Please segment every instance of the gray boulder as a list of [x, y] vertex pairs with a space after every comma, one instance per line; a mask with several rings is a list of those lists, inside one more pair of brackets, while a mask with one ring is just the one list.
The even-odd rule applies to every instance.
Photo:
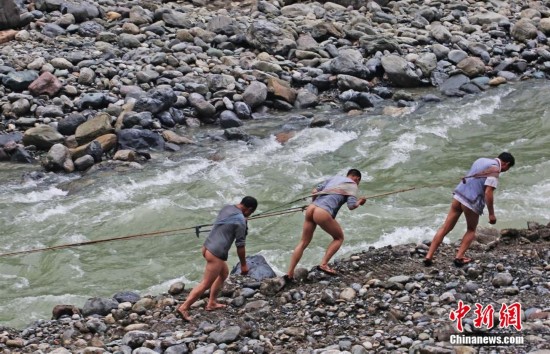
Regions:
[[530, 20], [526, 19], [520, 19], [511, 29], [511, 34], [513, 38], [520, 42], [525, 42], [529, 40], [537, 37], [537, 28]]
[[297, 94], [296, 99], [294, 106], [299, 109], [304, 108], [316, 107], [319, 102], [319, 99], [317, 95], [313, 93], [306, 89], [300, 89]]
[[9, 29], [13, 29], [18, 27], [20, 23], [20, 17], [19, 10], [14, 0], [0, 0], [0, 30]]
[[230, 36], [236, 34], [238, 31], [238, 25], [236, 21], [232, 17], [226, 16], [216, 16], [211, 18], [207, 24], [207, 30], [219, 34], [224, 34]]
[[197, 112], [198, 117], [202, 119], [213, 120], [214, 116], [216, 112], [216, 108], [209, 102], [199, 93], [193, 93], [189, 95], [188, 100], [189, 103]]
[[441, 92], [449, 92], [457, 90], [459, 90], [461, 86], [469, 82], [470, 82], [470, 80], [467, 76], [462, 74], [457, 74], [459, 75], [454, 75], [450, 77], [441, 84], [439, 88]]
[[227, 328], [220, 331], [215, 331], [211, 333], [210, 334], [208, 338], [210, 342], [211, 341], [217, 344], [234, 342], [238, 337], [241, 330], [239, 326], [231, 326]]
[[330, 69], [333, 74], [343, 74], [363, 78], [368, 75], [368, 70], [364, 64], [364, 59], [362, 55], [358, 50], [354, 49], [344, 49], [339, 51], [338, 56], [330, 62]]
[[249, 27], [246, 36], [246, 38], [250, 45], [262, 51], [268, 52], [270, 54], [275, 54], [284, 56], [288, 55], [289, 51], [296, 48], [297, 45], [291, 32], [281, 28], [279, 26], [272, 22], [264, 20], [259, 20], [253, 22]]
[[252, 117], [252, 113], [249, 105], [244, 102], [239, 101], [234, 103], [234, 110], [238, 117], [238, 118], [243, 119], [251, 119]]
[[14, 91], [18, 92], [26, 90], [32, 82], [38, 78], [38, 72], [31, 70], [25, 70], [23, 71], [14, 71], [10, 72], [2, 78], [2, 84], [8, 88]]
[[219, 121], [220, 125], [223, 129], [242, 126], [244, 124], [243, 123], [234, 112], [229, 110], [225, 110], [220, 114]]
[[420, 78], [414, 70], [409, 66], [409, 62], [403, 58], [396, 55], [388, 55], [383, 57], [382, 58], [382, 65], [389, 79], [395, 86], [400, 87], [416, 87], [422, 84], [422, 82]]
[[78, 171], [84, 171], [94, 165], [94, 159], [92, 156], [88, 155], [84, 155], [74, 160], [75, 169]]
[[68, 173], [73, 172], [75, 168], [69, 149], [65, 146], [59, 143], [53, 145], [50, 149], [45, 157], [42, 162], [42, 166], [48, 171], [64, 171]]
[[431, 27], [430, 32], [431, 35], [437, 42], [442, 43], [446, 43], [450, 42], [452, 35], [450, 31], [444, 26], [443, 25], [434, 23]]
[[[247, 256], [246, 260], [249, 270], [248, 276], [249, 276], [257, 280], [260, 280], [277, 277], [275, 273], [262, 255], [255, 255], [253, 256]], [[234, 266], [230, 274], [241, 274], [240, 262]]]
[[91, 141], [100, 136], [114, 132], [114, 129], [111, 124], [111, 118], [108, 114], [103, 112], [99, 114], [95, 117], [85, 122], [78, 126], [75, 132], [75, 138], [79, 145], [85, 144]]
[[134, 106], [134, 111], [139, 112], [150, 112], [153, 114], [155, 114], [168, 109], [177, 102], [177, 97], [174, 91], [168, 86], [159, 86], [147, 92], [147, 95], [139, 98]]
[[252, 108], [256, 108], [264, 103], [267, 97], [268, 90], [265, 84], [258, 81], [253, 81], [245, 90], [242, 96], [245, 103]]
[[113, 298], [116, 300], [120, 303], [125, 302], [135, 303], [141, 299], [141, 297], [138, 293], [131, 291], [122, 291], [113, 295]]
[[50, 12], [51, 11], [55, 11], [60, 9], [61, 5], [64, 1], [65, 0], [35, 0], [35, 6], [37, 10]]
[[389, 37], [376, 34], [378, 35], [365, 35], [360, 37], [359, 40], [360, 46], [365, 50], [367, 54], [373, 54], [379, 51], [382, 52], [387, 51], [392, 52], [403, 53], [399, 42], [392, 37]]
[[133, 129], [124, 129], [118, 132], [117, 131], [118, 144], [118, 148], [120, 149], [137, 150], [135, 151], [152, 150], [163, 151], [164, 149], [165, 143], [162, 137], [158, 134], [149, 130]]
[[82, 309], [82, 314], [84, 317], [96, 314], [98, 315], [105, 316], [111, 313], [111, 310], [118, 308], [118, 302], [111, 298], [103, 298], [95, 297], [87, 300], [85, 304]]
[[92, 3], [84, 2], [73, 3], [69, 2], [64, 2], [60, 5], [60, 9], [63, 14], [72, 14], [77, 22], [83, 22], [95, 18], [99, 17], [100, 13], [98, 7], [93, 5]]
[[22, 141], [25, 146], [33, 145], [37, 147], [37, 149], [44, 150], [48, 150], [55, 144], [64, 142], [64, 137], [57, 131], [49, 125], [39, 125], [39, 126], [31, 128], [25, 131]]
[[480, 58], [474, 57], [469, 57], [462, 60], [457, 64], [457, 68], [461, 71], [466, 75], [471, 78], [484, 75], [485, 73], [485, 64]]
[[150, 340], [154, 338], [154, 336], [152, 333], [144, 331], [134, 330], [135, 331], [130, 331], [125, 334], [122, 339], [122, 343], [134, 349], [141, 347], [146, 340]]
[[167, 24], [174, 27], [185, 28], [189, 28], [193, 27], [193, 23], [191, 19], [187, 14], [180, 12], [172, 10], [165, 10], [162, 16], [162, 20]]
[[369, 87], [370, 85], [368, 81], [349, 75], [341, 74], [337, 76], [338, 83], [337, 83], [339, 90], [344, 91], [350, 89], [358, 91], [369, 91]]

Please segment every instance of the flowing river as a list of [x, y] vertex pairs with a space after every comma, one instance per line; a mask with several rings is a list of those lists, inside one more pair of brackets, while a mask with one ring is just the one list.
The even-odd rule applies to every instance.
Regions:
[[[363, 171], [360, 193], [367, 196], [412, 187], [416, 190], [368, 200], [365, 206], [351, 212], [343, 207], [338, 216], [347, 236], [337, 258], [375, 246], [423, 241], [431, 238], [448, 211], [452, 190], [477, 157], [494, 157], [503, 151], [510, 151], [516, 157], [516, 166], [502, 175], [495, 199], [498, 228], [524, 228], [527, 221], [550, 222], [550, 86], [548, 82], [535, 80], [500, 86], [477, 96], [449, 99], [439, 103], [420, 104], [409, 114], [397, 117], [372, 114], [349, 115], [326, 108], [312, 111], [316, 116], [329, 116], [333, 124], [320, 128], [308, 128], [308, 120], [293, 114], [282, 114], [246, 122], [245, 129], [253, 138], [249, 143], [211, 139], [222, 132], [208, 127], [192, 132], [202, 144], [183, 147], [182, 152], [156, 155], [143, 169], [124, 172], [104, 172], [81, 178], [77, 175], [49, 174], [37, 180], [22, 177], [25, 172], [36, 170], [36, 166], [0, 164], [0, 253], [180, 228], [210, 223], [224, 204], [237, 203], [243, 195], [253, 195], [260, 201], [259, 212], [291, 201], [309, 192], [315, 184], [332, 175], [343, 174], [351, 167]], [[58, 304], [82, 305], [90, 296], [109, 297], [121, 290], [134, 290], [143, 295], [166, 292], [172, 282], [182, 281], [192, 286], [201, 278], [204, 262], [199, 252], [205, 233], [198, 240], [192, 232], [106, 243], [76, 248], [6, 257], [0, 257], [0, 325], [22, 328], [34, 320], [50, 318], [52, 307]], [[250, 221], [247, 254], [262, 254], [278, 274], [285, 272], [292, 251], [300, 237], [303, 214], [297, 213]], [[319, 262], [330, 237], [319, 229], [299, 265], [309, 267]], [[275, 132], [296, 130], [291, 139], [281, 145], [275, 138]], [[462, 219], [446, 241], [458, 240], [466, 228]], [[230, 268], [239, 261], [233, 248], [229, 261]], [[480, 226], [489, 226], [486, 215], [482, 215]]]

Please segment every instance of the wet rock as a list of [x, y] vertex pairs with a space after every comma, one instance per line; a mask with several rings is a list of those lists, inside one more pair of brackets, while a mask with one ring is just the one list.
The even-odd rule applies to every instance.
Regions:
[[63, 171], [68, 173], [73, 172], [75, 168], [71, 156], [69, 149], [65, 146], [61, 144], [54, 144], [50, 149], [42, 162], [42, 166], [44, 167], [46, 171]]
[[47, 125], [40, 125], [26, 130], [24, 135], [22, 141], [25, 146], [33, 145], [42, 150], [48, 150], [55, 144], [61, 143], [64, 141], [64, 137], [58, 132], [53, 128]]
[[[275, 277], [276, 275], [272, 268], [270, 267], [265, 258], [261, 255], [255, 255], [251, 256], [247, 256], [246, 261], [249, 271], [248, 276], [252, 278], [257, 280], [261, 280]], [[232, 269], [231, 274], [240, 274], [240, 262]]]
[[2, 77], [2, 84], [8, 88], [14, 91], [19, 92], [26, 90], [32, 82], [38, 78], [38, 72], [31, 70], [26, 70], [17, 72], [13, 71]]
[[246, 104], [253, 109], [259, 106], [264, 103], [267, 97], [268, 90], [266, 85], [258, 81], [254, 81], [246, 88], [243, 94], [243, 99]]
[[119, 149], [126, 149], [139, 151], [142, 150], [151, 150], [164, 151], [164, 141], [160, 135], [154, 132], [148, 130], [134, 129], [125, 129], [117, 132], [118, 146]]
[[95, 117], [85, 122], [78, 126], [75, 132], [75, 138], [79, 145], [85, 144], [91, 141], [100, 136], [114, 132], [114, 129], [111, 124], [111, 117], [105, 113], [101, 113]]
[[239, 326], [232, 326], [225, 329], [224, 330], [217, 332], [213, 332], [208, 336], [208, 340], [213, 342], [217, 344], [234, 342], [238, 337], [241, 330]]
[[92, 315], [96, 314], [98, 315], [105, 316], [111, 313], [111, 310], [118, 308], [118, 302], [112, 298], [103, 298], [95, 297], [87, 300], [82, 309], [82, 315], [86, 317]]
[[398, 56], [394, 55], [390, 55], [382, 57], [382, 65], [389, 79], [398, 87], [414, 87], [419, 86], [421, 82], [420, 78], [415, 71], [410, 68], [408, 62], [404, 59]]

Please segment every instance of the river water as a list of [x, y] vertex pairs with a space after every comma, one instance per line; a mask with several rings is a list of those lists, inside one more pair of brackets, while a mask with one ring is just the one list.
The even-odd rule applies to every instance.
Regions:
[[[332, 125], [320, 128], [307, 128], [308, 121], [293, 114], [271, 116], [247, 122], [245, 130], [254, 137], [250, 143], [214, 141], [208, 137], [222, 133], [211, 128], [192, 132], [202, 143], [195, 146], [183, 146], [182, 152], [158, 155], [140, 171], [107, 172], [86, 177], [49, 174], [38, 181], [21, 177], [37, 167], [0, 164], [0, 253], [187, 227], [212, 222], [220, 207], [228, 203], [237, 203], [243, 195], [254, 195], [260, 202], [259, 211], [279, 206], [309, 192], [315, 184], [334, 174], [344, 174], [351, 167], [363, 171], [360, 195], [372, 195], [411, 187], [415, 190], [369, 200], [365, 206], [350, 212], [344, 206], [338, 216], [347, 237], [337, 258], [375, 246], [416, 242], [431, 238], [444, 219], [451, 200], [451, 191], [477, 157], [493, 157], [506, 150], [516, 156], [516, 166], [502, 175], [495, 199], [498, 227], [524, 228], [529, 220], [547, 223], [550, 219], [550, 105], [550, 89], [548, 81], [528, 81], [498, 87], [474, 97], [447, 99], [443, 102], [418, 105], [411, 113], [398, 117], [372, 114], [348, 115], [325, 107], [311, 112], [331, 117]], [[143, 295], [166, 292], [171, 283], [180, 280], [192, 286], [200, 279], [204, 264], [199, 250], [205, 235], [198, 239], [191, 233], [105, 243], [77, 248], [0, 258], [0, 325], [22, 328], [34, 320], [50, 318], [52, 307], [58, 304], [83, 305], [87, 298], [94, 296], [108, 297], [121, 290], [134, 290]], [[247, 247], [248, 254], [262, 254], [279, 275], [285, 271], [292, 251], [300, 237], [303, 215], [299, 213], [251, 221]], [[310, 267], [318, 263], [330, 238], [319, 229], [299, 265]], [[274, 132], [295, 130], [297, 134], [283, 145], [275, 139]], [[451, 241], [461, 238], [465, 225], [462, 219], [447, 239]], [[230, 267], [238, 261], [233, 249], [229, 261]], [[485, 214], [479, 225], [489, 226]]]

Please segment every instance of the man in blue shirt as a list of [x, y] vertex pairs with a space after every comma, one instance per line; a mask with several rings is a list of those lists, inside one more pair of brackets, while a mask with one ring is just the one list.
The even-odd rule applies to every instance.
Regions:
[[228, 257], [228, 252], [234, 242], [235, 243], [241, 266], [241, 274], [248, 274], [248, 267], [246, 261], [245, 243], [247, 232], [247, 219], [256, 209], [258, 204], [256, 199], [246, 195], [238, 205], [227, 205], [221, 209], [214, 223], [211, 231], [204, 243], [202, 249], [202, 253], [207, 262], [203, 278], [201, 282], [191, 291], [186, 300], [177, 310], [178, 315], [187, 321], [191, 321], [189, 310], [192, 304], [197, 301], [206, 290], [210, 289], [209, 300], [206, 306], [206, 311], [213, 311], [227, 306], [217, 302], [217, 295], [229, 273], [226, 261]]
[[358, 198], [354, 195], [357, 193], [357, 187], [361, 179], [361, 172], [355, 169], [348, 170], [347, 177], [339, 176], [333, 177], [318, 185], [313, 191], [313, 201], [306, 210], [301, 240], [292, 254], [287, 277], [293, 279], [295, 269], [305, 250], [311, 241], [315, 230], [318, 224], [325, 231], [331, 235], [333, 239], [329, 245], [323, 258], [318, 268], [327, 274], [336, 275], [336, 271], [328, 266], [329, 261], [342, 245], [344, 238], [343, 230], [335, 218], [341, 206], [346, 203], [349, 209], [352, 210], [362, 205], [366, 202], [366, 198]]
[[497, 220], [495, 215], [493, 203], [494, 198], [493, 194], [498, 185], [499, 174], [508, 170], [516, 163], [514, 158], [509, 152], [503, 152], [495, 159], [485, 158], [481, 158], [475, 161], [468, 173], [462, 180], [455, 189], [453, 199], [450, 210], [444, 223], [435, 235], [431, 243], [430, 248], [424, 260], [424, 265], [429, 266], [433, 265], [432, 259], [434, 254], [446, 235], [453, 229], [462, 213], [464, 213], [467, 225], [467, 229], [464, 235], [459, 249], [455, 257], [454, 264], [459, 267], [471, 262], [473, 260], [465, 256], [465, 253], [475, 238], [475, 234], [479, 219], [486, 204], [489, 214], [489, 224], [495, 224]]

